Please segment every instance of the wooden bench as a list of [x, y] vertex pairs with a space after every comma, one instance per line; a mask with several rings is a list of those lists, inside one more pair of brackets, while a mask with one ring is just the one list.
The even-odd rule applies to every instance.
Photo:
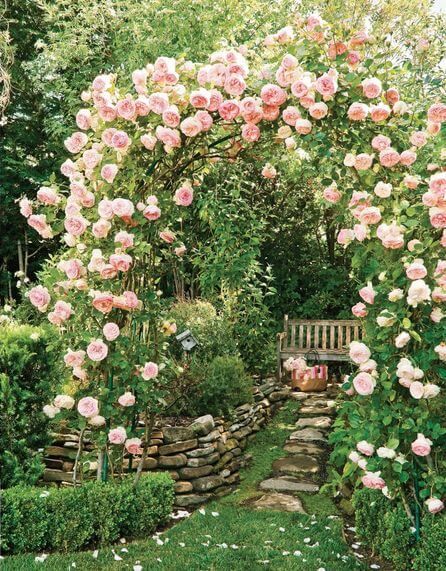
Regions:
[[362, 330], [360, 321], [356, 320], [310, 320], [290, 319], [285, 314], [284, 321], [284, 331], [278, 334], [277, 357], [279, 379], [282, 375], [282, 362], [291, 357], [304, 357], [309, 351], [314, 350], [319, 354], [321, 361], [348, 361], [348, 347], [351, 342], [362, 338]]

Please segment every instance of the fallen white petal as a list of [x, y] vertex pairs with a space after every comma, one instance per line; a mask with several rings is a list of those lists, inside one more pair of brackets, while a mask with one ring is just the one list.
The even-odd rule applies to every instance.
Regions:
[[204, 508], [201, 508], [198, 510], [200, 514], [205, 515], [205, 513], [206, 513]]
[[218, 517], [220, 515], [219, 512], [211, 512], [211, 515], [214, 517]]
[[305, 544], [307, 544], [311, 542], [311, 538], [307, 537], [308, 538], [304, 538], [304, 540], [303, 540]]
[[143, 569], [142, 565], [137, 564], [133, 566], [133, 571], [142, 571]]
[[298, 550], [294, 551], [293, 555], [296, 556], [301, 556], [302, 554], [302, 552]]
[[92, 556], [95, 560], [96, 559], [98, 558], [99, 550], [95, 550], [92, 554]]

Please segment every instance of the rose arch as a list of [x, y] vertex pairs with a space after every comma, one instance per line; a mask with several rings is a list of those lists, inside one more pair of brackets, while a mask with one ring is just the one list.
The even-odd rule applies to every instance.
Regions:
[[[215, 161], [240, 160], [254, 151], [259, 158], [265, 146], [298, 162], [303, 157], [318, 164], [321, 199], [346, 221], [337, 242], [353, 248], [352, 263], [364, 280], [352, 312], [364, 321], [366, 336], [363, 343], [351, 343], [350, 356], [359, 369], [342, 385], [346, 392], [334, 437], [334, 463], [344, 477], [383, 491], [388, 498], [402, 497], [410, 518], [423, 503], [430, 512], [441, 511], [446, 490], [441, 449], [446, 431], [442, 425], [438, 395], [446, 374], [446, 335], [442, 305], [446, 300], [446, 173], [438, 163], [443, 157], [434, 155], [446, 116], [446, 104], [437, 102], [426, 108], [423, 100], [408, 105], [400, 98], [397, 65], [375, 50], [370, 57], [370, 37], [362, 30], [347, 31], [339, 38], [318, 16], [309, 16], [267, 37], [260, 48], [237, 47], [213, 53], [205, 65], [163, 57], [132, 73], [131, 82], [111, 74], [98, 75], [81, 97], [85, 105], [76, 115], [77, 130], [64, 143], [71, 156], [60, 166], [67, 183], [58, 184], [55, 178], [39, 190], [35, 201], [22, 200], [19, 207], [31, 226], [46, 240], [63, 233], [63, 249], [42, 271], [42, 284], [29, 290], [29, 301], [60, 329], [65, 347], [63, 358], [77, 388], [74, 395], [57, 395], [43, 412], [81, 430], [89, 429], [99, 451], [98, 472], [104, 478], [125, 452], [145, 458], [153, 424], [174, 389], [181, 368], [168, 357], [169, 338], [177, 331], [162, 300], [159, 277], [181, 265], [188, 252], [187, 223], [191, 204], [200, 190], [204, 167]], [[258, 159], [259, 171], [266, 178], [281, 176], [274, 164]], [[144, 431], [137, 425], [140, 417], [144, 422]], [[144, 462], [139, 461], [136, 482]]]

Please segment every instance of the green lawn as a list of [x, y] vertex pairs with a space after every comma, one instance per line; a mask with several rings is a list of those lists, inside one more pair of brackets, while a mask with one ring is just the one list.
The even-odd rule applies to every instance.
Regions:
[[259, 433], [249, 450], [253, 455], [253, 463], [244, 471], [241, 485], [237, 491], [222, 499], [206, 506], [156, 538], [151, 538], [101, 549], [95, 558], [92, 551], [73, 554], [51, 554], [43, 564], [35, 561], [33, 556], [15, 556], [3, 560], [0, 568], [9, 571], [44, 569], [59, 571], [75, 568], [83, 571], [102, 569], [132, 569], [136, 565], [141, 565], [143, 570], [159, 569], [169, 571], [185, 570], [189, 571], [214, 570], [223, 571], [269, 569], [277, 570], [328, 571], [366, 569], [350, 552], [342, 537], [342, 521], [338, 516], [334, 505], [329, 498], [321, 495], [301, 497], [306, 508], [312, 515], [305, 515], [266, 511], [254, 511], [242, 504], [257, 493], [257, 483], [269, 475], [272, 461], [283, 455], [282, 446], [292, 426], [298, 404], [290, 401], [272, 421], [266, 430]]

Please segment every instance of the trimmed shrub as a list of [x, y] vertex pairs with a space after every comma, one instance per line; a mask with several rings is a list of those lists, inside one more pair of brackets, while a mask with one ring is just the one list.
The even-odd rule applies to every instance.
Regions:
[[48, 329], [12, 324], [0, 328], [0, 458], [1, 488], [22, 484], [32, 485], [37, 481], [43, 470], [41, 455], [37, 451], [48, 442], [47, 427], [48, 420], [42, 412], [42, 407], [50, 401], [55, 389], [63, 375], [56, 346], [57, 337]]
[[199, 415], [204, 414], [211, 414], [215, 416], [227, 416], [238, 405], [252, 401], [252, 390], [253, 386], [252, 379], [245, 371], [244, 365], [240, 358], [232, 356], [221, 356], [213, 359], [206, 368], [203, 381], [198, 384], [196, 388], [196, 395], [194, 400], [195, 414]]
[[353, 498], [355, 513], [356, 532], [359, 539], [369, 546], [374, 552], [391, 562], [396, 571], [443, 571], [446, 567], [446, 553], [444, 549], [446, 538], [446, 517], [442, 515], [434, 515], [426, 514], [422, 517], [420, 541], [416, 542], [415, 537], [411, 530], [411, 523], [402, 505], [387, 499], [378, 491], [362, 489], [356, 491]]
[[91, 481], [75, 488], [50, 488], [13, 487], [1, 493], [1, 551], [11, 554], [45, 550], [74, 551], [94, 545], [103, 545], [116, 541], [120, 536], [135, 537], [146, 535], [154, 531], [158, 525], [166, 523], [170, 515], [174, 498], [174, 482], [167, 473], [143, 475], [137, 487], [133, 488], [133, 479], [129, 478], [120, 483]]

